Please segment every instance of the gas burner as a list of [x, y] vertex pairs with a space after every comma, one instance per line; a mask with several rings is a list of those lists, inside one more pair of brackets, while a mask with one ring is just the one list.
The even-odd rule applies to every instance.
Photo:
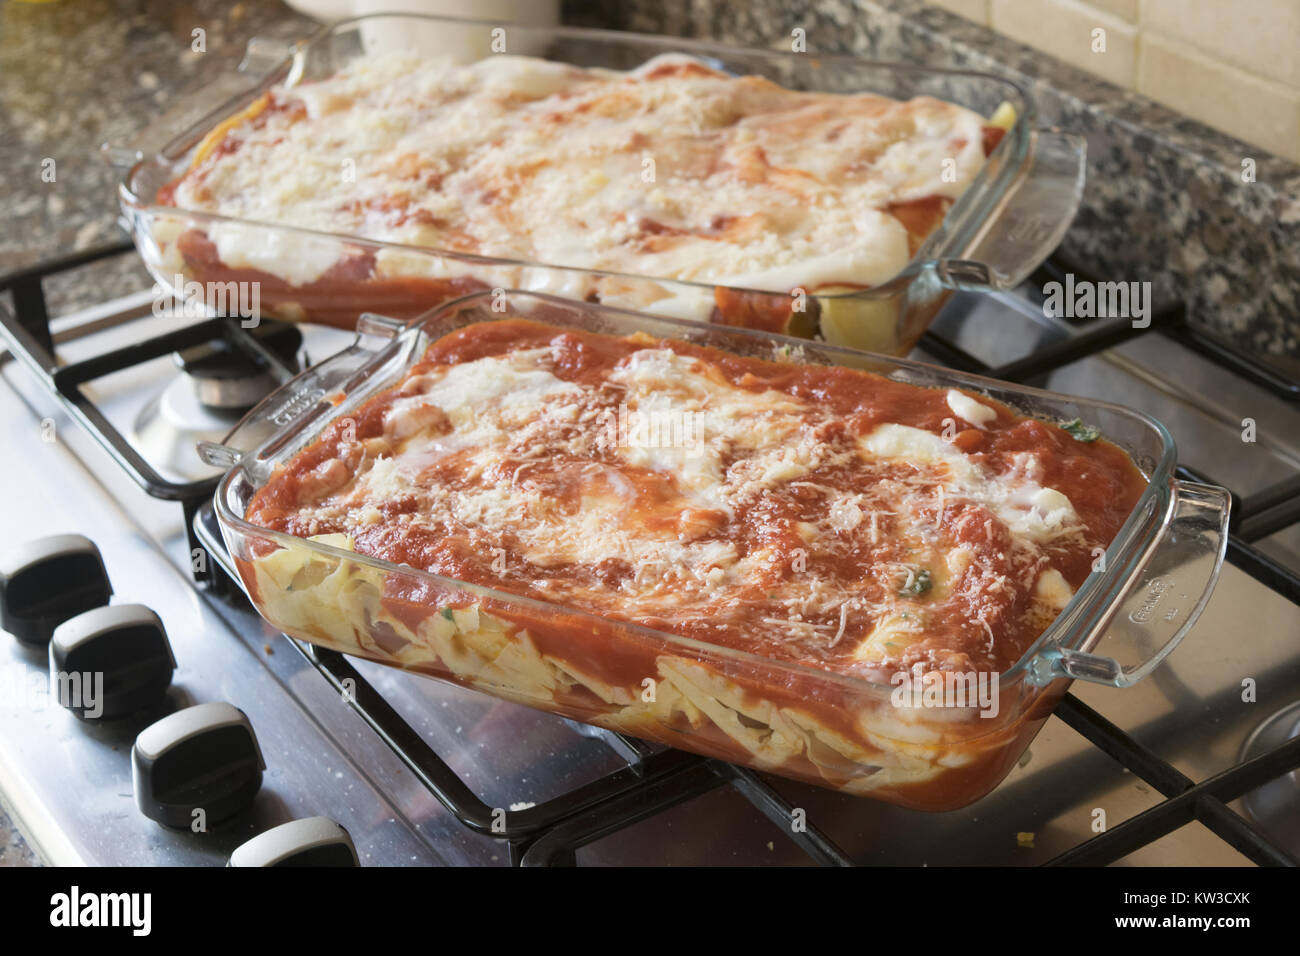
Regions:
[[[1249, 815], [1268, 833], [1271, 838], [1294, 854], [1300, 854], [1300, 789], [1300, 768], [1272, 780], [1243, 796], [1243, 803]], [[1296, 701], [1270, 716], [1254, 730], [1243, 745], [1239, 761], [1244, 762], [1268, 753], [1300, 736], [1300, 701]]]
[[[216, 339], [173, 353], [173, 360], [180, 373], [143, 407], [132, 424], [132, 441], [148, 461], [171, 475], [184, 480], [198, 480], [216, 475], [217, 470], [200, 461], [195, 451], [197, 441], [220, 441], [249, 409], [278, 386], [277, 379], [250, 356], [223, 339]], [[251, 334], [260, 344], [283, 361], [287, 367], [298, 370], [297, 354], [303, 338], [296, 326], [276, 321], [263, 321]]]
[[[198, 404], [215, 411], [246, 411], [276, 388], [279, 383], [276, 378], [246, 354], [236, 349], [227, 340], [219, 339], [176, 352], [174, 358]], [[252, 337], [291, 367], [297, 369], [297, 353], [302, 343], [302, 334], [294, 325], [266, 319], [250, 332]]]
[[217, 474], [218, 470], [202, 462], [195, 451], [198, 440], [220, 441], [237, 423], [243, 411], [239, 409], [227, 410], [209, 406], [200, 401], [197, 394], [196, 380], [188, 375], [175, 378], [141, 410], [132, 426], [132, 441], [146, 459], [163, 471], [185, 480], [197, 480]]

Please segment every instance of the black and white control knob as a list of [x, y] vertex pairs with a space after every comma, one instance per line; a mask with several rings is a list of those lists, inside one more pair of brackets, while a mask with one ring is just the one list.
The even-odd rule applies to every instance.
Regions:
[[43, 644], [49, 641], [55, 628], [73, 616], [108, 603], [112, 590], [98, 549], [87, 537], [77, 534], [61, 534], [30, 541], [7, 554], [0, 561], [0, 626], [26, 644]]
[[343, 827], [326, 817], [319, 816], [288, 822], [263, 833], [241, 845], [232, 853], [228, 865], [232, 867], [351, 867], [360, 866], [356, 851], [349, 834]]
[[163, 624], [153, 611], [141, 605], [117, 605], [88, 610], [60, 624], [55, 630], [49, 646], [50, 686], [61, 704], [86, 719], [115, 718], [144, 709], [159, 700], [170, 685], [176, 664]]
[[137, 736], [132, 753], [133, 780], [137, 806], [144, 815], [168, 827], [195, 829], [217, 823], [249, 806], [260, 787], [265, 766], [255, 734], [244, 712], [226, 702], [198, 704], [169, 715], [148, 727]]

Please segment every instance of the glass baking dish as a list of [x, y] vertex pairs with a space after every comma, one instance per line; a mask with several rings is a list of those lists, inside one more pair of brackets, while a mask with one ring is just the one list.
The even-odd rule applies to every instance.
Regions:
[[[145, 263], [162, 288], [220, 309], [231, 307], [232, 283], [256, 286], [255, 310], [263, 316], [352, 327], [363, 310], [410, 318], [447, 299], [485, 288], [519, 288], [630, 307], [639, 304], [659, 314], [761, 327], [891, 354], [906, 354], [954, 289], [995, 290], [1016, 286], [1058, 245], [1077, 209], [1083, 189], [1085, 144], [1081, 137], [1035, 129], [1036, 107], [1022, 88], [990, 74], [875, 62], [848, 57], [750, 50], [680, 39], [584, 29], [530, 27], [412, 15], [374, 15], [339, 22], [293, 48], [255, 42], [245, 63], [270, 71], [258, 82], [234, 70], [214, 80], [194, 103], [181, 103], [128, 145], [108, 148], [110, 158], [129, 166], [119, 188], [121, 207]], [[1015, 118], [977, 176], [900, 274], [872, 288], [772, 292], [488, 258], [184, 210], [156, 203], [159, 189], [184, 173], [198, 144], [222, 123], [246, 109], [273, 84], [302, 82], [331, 75], [362, 54], [387, 50], [451, 53], [468, 62], [490, 54], [493, 30], [503, 30], [507, 50], [585, 66], [627, 70], [668, 51], [692, 54], [727, 72], [764, 76], [788, 88], [839, 93], [871, 92], [899, 99], [928, 94], [969, 108], [982, 115]], [[221, 261], [210, 235], [235, 229], [241, 249], [265, 249], [264, 262], [334, 263], [322, 278], [300, 282], [254, 267], [230, 268]], [[218, 96], [230, 98], [195, 121], [194, 115]], [[145, 146], [183, 127], [162, 147]]]
[[[222, 533], [252, 602], [274, 627], [304, 641], [459, 684], [567, 717], [832, 788], [927, 810], [960, 808], [988, 792], [1009, 772], [1074, 678], [1123, 687], [1144, 677], [1179, 643], [1209, 598], [1224, 555], [1230, 496], [1218, 487], [1176, 480], [1174, 441], [1159, 423], [1120, 406], [982, 379], [927, 365], [750, 330], [713, 326], [514, 291], [471, 295], [409, 322], [366, 314], [353, 345], [293, 380], [255, 408], [222, 444], [200, 444], [205, 461], [228, 469], [214, 497]], [[396, 383], [434, 340], [460, 327], [514, 316], [589, 331], [689, 340], [744, 355], [858, 368], [921, 386], [958, 387], [1002, 401], [1019, 413], [1057, 422], [1080, 419], [1127, 453], [1150, 482], [1131, 514], [1068, 605], [1014, 666], [994, 677], [986, 700], [949, 701], [938, 709], [896, 693], [897, 683], [860, 679], [780, 661], [477, 586], [355, 553], [334, 537], [305, 539], [262, 528], [244, 520], [250, 501], [277, 468], [376, 393]]]

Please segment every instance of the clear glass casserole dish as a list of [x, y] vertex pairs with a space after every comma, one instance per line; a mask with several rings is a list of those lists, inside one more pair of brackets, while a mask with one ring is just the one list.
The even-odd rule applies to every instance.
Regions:
[[[1148, 674], [1181, 640], [1210, 597], [1226, 548], [1229, 496], [1223, 489], [1174, 479], [1175, 444], [1159, 423], [1119, 406], [1000, 383], [914, 362], [741, 329], [708, 326], [520, 292], [468, 296], [410, 322], [364, 315], [354, 345], [297, 378], [260, 404], [222, 444], [201, 444], [204, 460], [229, 469], [216, 492], [216, 515], [249, 597], [270, 625], [301, 640], [469, 687], [560, 715], [805, 781], [920, 809], [947, 811], [987, 794], [1010, 771], [1074, 678], [1124, 687]], [[1021, 415], [1057, 422], [1081, 419], [1130, 456], [1149, 483], [1118, 533], [1064, 609], [1013, 666], [994, 676], [987, 699], [946, 699], [939, 705], [899, 693], [897, 681], [872, 681], [766, 657], [460, 581], [356, 553], [332, 537], [300, 538], [246, 521], [249, 505], [275, 472], [335, 423], [402, 378], [433, 341], [460, 328], [522, 315], [558, 328], [624, 335], [636, 332], [709, 345], [735, 354], [770, 358], [777, 347], [788, 361], [867, 370], [912, 385], [963, 389], [1001, 401]]]
[[[1078, 208], [1084, 181], [1084, 141], [1080, 137], [1035, 130], [1036, 111], [1027, 94], [1013, 83], [987, 74], [864, 61], [850, 57], [748, 50], [672, 38], [571, 28], [539, 28], [409, 15], [375, 15], [333, 24], [288, 52], [265, 43], [251, 47], [246, 61], [264, 69], [277, 52], [287, 52], [259, 83], [233, 72], [212, 83], [196, 103], [182, 103], [154, 125], [168, 135], [182, 122], [190, 125], [159, 149], [113, 147], [109, 157], [130, 165], [119, 188], [122, 209], [141, 254], [159, 284], [180, 297], [201, 297], [214, 309], [252, 308], [268, 317], [352, 327], [363, 310], [409, 319], [444, 300], [487, 288], [519, 288], [630, 308], [655, 300], [658, 314], [780, 331], [889, 354], [906, 354], [954, 289], [1005, 289], [1020, 283], [1056, 247]], [[928, 95], [964, 106], [989, 119], [997, 112], [1010, 125], [978, 174], [899, 274], [870, 288], [822, 287], [810, 294], [800, 290], [765, 291], [556, 266], [488, 258], [175, 208], [158, 202], [159, 191], [183, 173], [207, 136], [246, 110], [274, 85], [326, 78], [368, 52], [398, 50], [450, 52], [467, 62], [490, 54], [493, 31], [504, 29], [507, 50], [583, 66], [627, 70], [667, 51], [690, 54], [729, 74], [763, 76], [789, 89], [837, 93], [871, 92], [897, 99]], [[210, 239], [222, 230], [237, 230], [240, 255], [248, 262], [334, 263], [320, 277], [308, 279], [288, 267], [227, 267]], [[195, 110], [233, 92], [231, 98], [194, 122]], [[154, 127], [136, 139], [157, 141], [160, 130]], [[238, 284], [255, 287], [256, 300]]]

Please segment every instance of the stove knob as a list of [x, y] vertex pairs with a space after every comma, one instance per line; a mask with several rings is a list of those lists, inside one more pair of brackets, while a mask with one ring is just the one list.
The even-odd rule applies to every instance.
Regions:
[[96, 608], [73, 617], [56, 628], [49, 649], [50, 685], [60, 704], [85, 719], [112, 718], [134, 713], [158, 701], [170, 684], [176, 664], [162, 622], [152, 610], [140, 605], [120, 605]]
[[226, 819], [248, 806], [260, 788], [265, 763], [247, 715], [229, 703], [215, 702], [191, 706], [157, 721], [138, 734], [132, 752], [133, 780], [137, 806], [144, 815], [166, 826], [200, 830]]
[[329, 818], [318, 816], [285, 823], [261, 834], [238, 847], [231, 855], [228, 867], [357, 867], [359, 862], [354, 845], [347, 831]]
[[39, 539], [26, 543], [0, 560], [0, 625], [25, 644], [47, 644], [56, 627], [74, 615], [108, 604], [112, 591], [98, 548], [87, 538], [78, 534], [63, 534]]

